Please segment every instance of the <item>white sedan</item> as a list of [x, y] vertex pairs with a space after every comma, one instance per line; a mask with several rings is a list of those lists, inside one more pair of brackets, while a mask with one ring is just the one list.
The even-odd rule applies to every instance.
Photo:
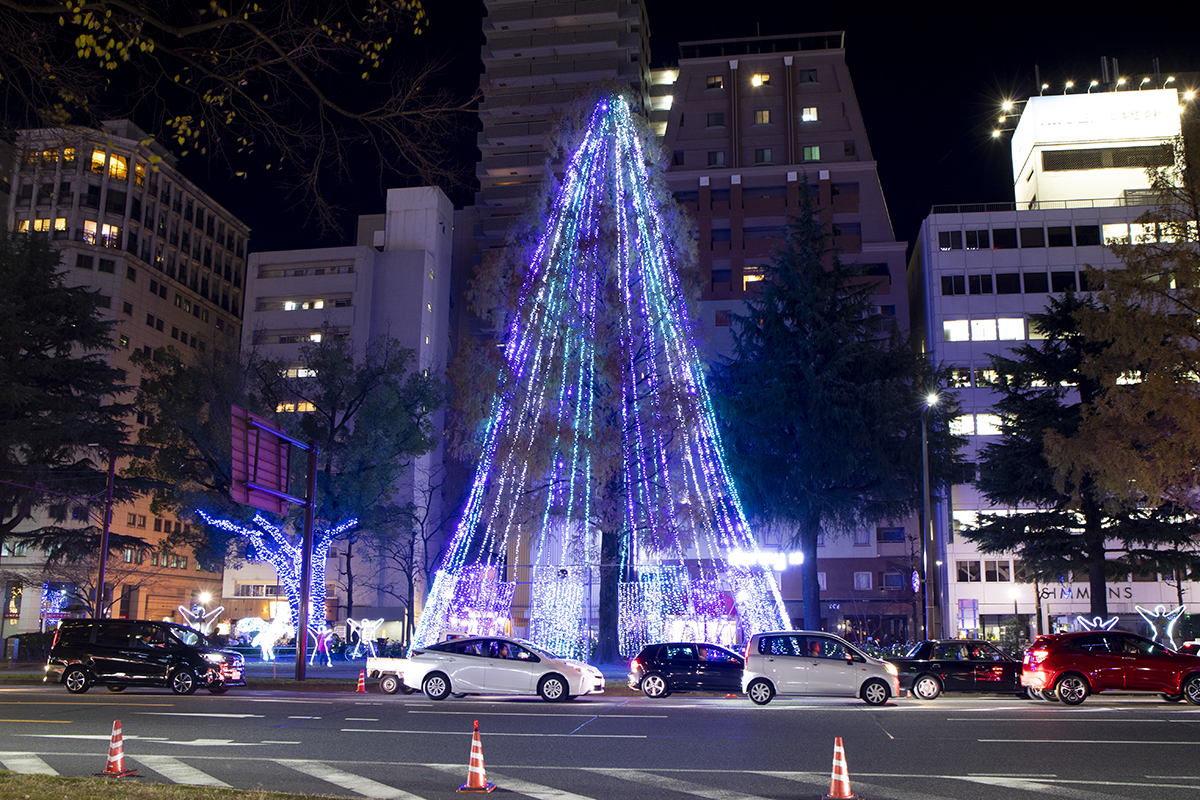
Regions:
[[487, 694], [538, 695], [550, 702], [564, 701], [580, 695], [597, 694], [604, 692], [604, 678], [599, 670], [582, 662], [562, 658], [528, 641], [493, 636], [457, 638], [413, 651], [403, 675], [404, 685], [421, 690], [431, 699], [440, 701], [453, 694]]

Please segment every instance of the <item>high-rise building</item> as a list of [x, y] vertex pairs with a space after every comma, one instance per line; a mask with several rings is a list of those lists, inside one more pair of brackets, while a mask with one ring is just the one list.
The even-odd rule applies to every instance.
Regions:
[[[254, 253], [250, 258], [246, 290], [247, 317], [242, 344], [270, 357], [291, 360], [299, 371], [299, 348], [314, 337], [328, 333], [346, 337], [357, 354], [380, 337], [393, 338], [416, 355], [415, 368], [440, 377], [444, 373], [449, 352], [450, 270], [453, 206], [438, 188], [422, 187], [388, 190], [385, 213], [360, 217], [354, 246]], [[326, 569], [328, 618], [345, 622], [348, 589], [353, 591], [354, 617], [403, 619], [405, 580], [377, 553], [348, 552], [345, 543], [335, 543]], [[267, 595], [275, 593], [275, 574], [272, 566], [256, 562], [225, 573], [225, 603], [234, 617], [274, 615]], [[441, 447], [417, 460], [393, 501], [427, 511], [429, 521], [440, 517]], [[357, 576], [352, 588], [346, 585], [347, 573]], [[424, 592], [418, 575], [418, 605]], [[441, 414], [435, 420], [435, 430], [442, 430]], [[399, 632], [388, 628], [387, 635], [399, 639]]]
[[[680, 43], [678, 65], [652, 73], [650, 123], [659, 131], [669, 160], [668, 187], [697, 220], [700, 270], [702, 274], [701, 321], [709, 336], [708, 355], [714, 360], [732, 355], [731, 314], [743, 312], [776, 248], [782, 245], [787, 220], [799, 211], [801, 184], [810, 188], [820, 221], [828, 227], [842, 262], [861, 265], [874, 286], [877, 311], [907, 330], [908, 300], [904, 277], [906, 243], [896, 240], [845, 57], [845, 34], [838, 32]], [[825, 535], [818, 546], [823, 628], [857, 638], [868, 637], [902, 641], [917, 636], [911, 576], [913, 568], [911, 540], [918, 535], [919, 522], [914, 518], [889, 522], [844, 536]], [[792, 620], [803, 620], [799, 569], [783, 572], [780, 586]], [[786, 547], [779, 531], [763, 530], [760, 543], [769, 548]]]
[[[963, 415], [955, 422], [956, 432], [968, 437], [965, 459], [973, 463], [1001, 431], [990, 356], [1041, 338], [1029, 315], [1042, 312], [1051, 298], [1066, 292], [1087, 292], [1085, 267], [1112, 268], [1120, 265], [1105, 243], [1146, 234], [1138, 220], [1155, 202], [1146, 169], [1173, 164], [1172, 142], [1180, 132], [1180, 94], [1174, 89], [1137, 91], [1105, 91], [1031, 98], [1016, 110], [1020, 118], [1011, 140], [1015, 199], [1001, 202], [935, 206], [923, 224], [908, 268], [915, 327], [933, 361], [953, 368], [953, 389], [961, 396]], [[1049, 586], [1019, 582], [1022, 567], [1012, 554], [984, 554], [958, 533], [962, 527], [975, 524], [979, 512], [997, 512], [972, 484], [955, 485], [935, 515], [940, 560], [946, 567], [937, 578], [944, 635], [999, 635], [1003, 622], [1017, 616], [1027, 630], [1049, 630], [1091, 610], [1087, 575], [1064, 575], [1062, 582]], [[1175, 605], [1178, 591], [1159, 575], [1147, 574], [1109, 580], [1108, 609], [1132, 626], [1139, 621], [1134, 606]]]
[[[135, 351], [151, 355], [157, 348], [172, 347], [184, 354], [208, 350], [237, 351], [241, 337], [241, 311], [249, 229], [176, 170], [176, 157], [128, 121], [104, 122], [102, 130], [26, 130], [18, 132], [13, 150], [12, 191], [6, 222], [10, 230], [44, 232], [57, 243], [67, 284], [95, 289], [100, 314], [114, 322], [112, 364], [125, 372], [127, 385], [137, 386], [139, 370], [129, 359]], [[182, 531], [183, 520], [153, 515], [148, 498], [113, 508], [112, 530], [144, 538], [157, 548], [147, 554], [131, 550], [109, 555], [106, 584], [114, 616], [178, 620], [177, 606], [191, 606], [204, 592], [216, 597], [220, 591], [221, 574], [201, 568], [193, 554], [160, 549], [168, 534]], [[6, 585], [6, 630], [30, 631], [61, 614], [55, 590], [74, 580], [68, 570], [49, 577], [43, 572], [44, 554], [7, 545], [0, 562]], [[49, 507], [37, 524], [84, 525], [99, 512], [85, 502], [66, 501]], [[144, 419], [131, 420], [134, 435]]]

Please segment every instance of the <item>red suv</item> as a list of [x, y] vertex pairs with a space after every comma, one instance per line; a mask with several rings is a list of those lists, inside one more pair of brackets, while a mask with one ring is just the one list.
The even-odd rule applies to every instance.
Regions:
[[1092, 693], [1116, 690], [1159, 693], [1170, 703], [1185, 699], [1190, 703], [1200, 705], [1200, 657], [1180, 654], [1142, 636], [1124, 631], [1087, 631], [1039, 636], [1025, 654], [1021, 679], [1022, 686], [1036, 692], [1053, 693], [1067, 705], [1079, 705]]

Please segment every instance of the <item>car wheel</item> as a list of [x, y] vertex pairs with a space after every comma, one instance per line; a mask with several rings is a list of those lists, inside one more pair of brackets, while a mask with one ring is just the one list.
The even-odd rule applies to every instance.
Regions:
[[422, 686], [423, 690], [427, 697], [433, 700], [443, 700], [450, 695], [450, 683], [448, 678], [442, 673], [433, 673], [425, 677]]
[[1174, 694], [1162, 693], [1160, 696], [1164, 701], [1172, 703], [1177, 703], [1183, 700], [1183, 694]]
[[107, 686], [106, 688], [109, 692], [118, 693], [125, 691], [127, 687], [123, 686]]
[[557, 675], [549, 675], [542, 678], [538, 685], [538, 693], [541, 698], [548, 702], [560, 702], [565, 700], [569, 695], [569, 689], [565, 679]]
[[1191, 704], [1196, 705], [1200, 705], [1200, 675], [1194, 674], [1188, 677], [1184, 682], [1182, 688], [1182, 696]]
[[1026, 692], [1029, 698], [1035, 700], [1039, 700], [1043, 699], [1041, 691], [1033, 688], [1028, 688]]
[[913, 694], [918, 698], [924, 700], [933, 700], [940, 696], [942, 689], [942, 683], [936, 676], [926, 674], [918, 677], [913, 684]]
[[388, 694], [394, 694], [399, 691], [400, 683], [398, 676], [390, 674], [382, 677], [379, 681], [379, 688], [381, 692]]
[[195, 673], [186, 668], [180, 668], [172, 674], [170, 681], [170, 688], [175, 694], [182, 695], [191, 695], [196, 691], [198, 683]]
[[402, 694], [409, 695], [413, 694], [417, 690], [401, 682], [399, 690]]
[[[1076, 673], [1069, 673], [1058, 680], [1055, 687], [1055, 692], [1059, 700], [1065, 704], [1072, 706], [1082, 704], [1090, 692], [1087, 681], [1083, 676]], [[1197, 698], [1200, 699], [1200, 691]]]
[[452, 692], [452, 696], [457, 699], [459, 699], [467, 696], [467, 693]]
[[867, 704], [876, 706], [885, 704], [890, 696], [889, 690], [886, 684], [882, 680], [876, 679], [871, 679], [864, 684], [861, 690], [861, 697]]
[[91, 677], [83, 668], [72, 668], [65, 673], [63, 681], [68, 691], [72, 693], [84, 693], [90, 688], [91, 682]]
[[229, 689], [228, 685], [221, 683], [217, 683], [208, 686], [207, 688], [210, 693], [215, 695], [219, 695], [227, 693]]
[[1040, 698], [1045, 701], [1050, 702], [1058, 702], [1059, 699], [1055, 692], [1054, 688], [1047, 688], [1040, 691]]
[[641, 684], [641, 688], [646, 697], [651, 698], [665, 698], [670, 694], [666, 680], [660, 675], [656, 673], [652, 673], [643, 677]]
[[759, 678], [751, 682], [747, 689], [747, 695], [756, 705], [765, 705], [771, 701], [775, 694], [775, 690], [768, 680]]

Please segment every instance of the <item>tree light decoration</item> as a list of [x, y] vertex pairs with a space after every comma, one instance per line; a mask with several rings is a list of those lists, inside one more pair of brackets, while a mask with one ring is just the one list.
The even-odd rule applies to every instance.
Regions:
[[1160, 634], [1172, 650], [1177, 649], [1174, 637], [1175, 626], [1185, 611], [1185, 606], [1181, 605], [1168, 612], [1164, 605], [1156, 605], [1153, 611], [1148, 610], [1140, 606], [1135, 606], [1136, 611], [1152, 627], [1152, 640], [1159, 641]]
[[[530, 553], [530, 640], [577, 659], [587, 655], [591, 578], [601, 529], [622, 531], [618, 598], [622, 651], [663, 632], [665, 620], [695, 613], [702, 627], [715, 622], [713, 595], [731, 598], [744, 634], [788, 627], [772, 565], [757, 558], [759, 550], [724, 459], [720, 433], [705, 378], [693, 317], [677, 270], [676, 231], [685, 227], [656, 167], [651, 136], [621, 96], [605, 96], [594, 105], [566, 159], [563, 180], [547, 203], [544, 229], [533, 247], [502, 341], [503, 369], [482, 437], [482, 453], [461, 521], [437, 572], [412, 647], [431, 645], [469, 605], [484, 620], [501, 614], [502, 581], [482, 592], [479, 576], [503, 575], [510, 552]], [[734, 550], [755, 557], [733, 567], [724, 554]], [[596, 461], [613, 465], [606, 473]]]
[[221, 605], [210, 612], [206, 610], [205, 605], [197, 603], [189, 609], [181, 605], [177, 609], [184, 620], [186, 625], [193, 628], [206, 636], [210, 633], [212, 624], [224, 609]]
[[352, 658], [357, 658], [366, 653], [373, 657], [377, 655], [375, 641], [379, 636], [379, 630], [385, 618], [374, 620], [363, 619], [357, 620], [347, 618], [346, 622], [351, 631], [352, 635], [357, 635], [357, 640], [352, 654]]
[[[285, 534], [281, 526], [272, 525], [260, 514], [256, 514], [253, 521], [257, 528], [247, 528], [233, 521], [211, 517], [202, 510], [197, 509], [200, 516], [208, 524], [229, 532], [236, 533], [249, 539], [253, 547], [251, 560], [271, 562], [286, 593], [291, 613], [291, 624], [294, 629], [299, 619], [302, 555], [301, 540], [294, 542]], [[325, 600], [326, 594], [325, 571], [329, 548], [335, 538], [358, 524], [358, 519], [351, 519], [336, 527], [322, 531], [314, 537], [309, 586], [309, 620], [326, 620]]]
[[1103, 620], [1101, 617], [1097, 616], [1089, 620], [1079, 615], [1076, 619], [1077, 624], [1082, 628], [1089, 631], [1096, 630], [1111, 630], [1119, 623], [1119, 617], [1114, 616], [1107, 620]]

